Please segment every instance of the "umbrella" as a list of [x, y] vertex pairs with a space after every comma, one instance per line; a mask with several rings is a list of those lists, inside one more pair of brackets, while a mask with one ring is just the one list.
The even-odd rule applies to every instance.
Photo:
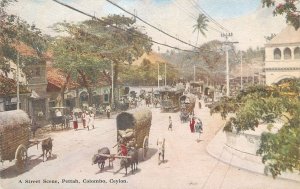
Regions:
[[66, 109], [68, 107], [50, 107], [50, 109]]
[[73, 111], [75, 113], [79, 113], [83, 111], [79, 108], [74, 108]]

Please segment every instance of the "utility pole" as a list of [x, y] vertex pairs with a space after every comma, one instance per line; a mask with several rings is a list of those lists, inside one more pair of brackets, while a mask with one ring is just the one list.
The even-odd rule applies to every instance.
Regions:
[[166, 85], [166, 71], [167, 73], [166, 66], [166, 61], [165, 64], [165, 87]]
[[196, 73], [195, 68], [195, 64], [194, 67], [194, 83], [195, 81], [195, 71]]
[[253, 65], [253, 61], [251, 61], [252, 69], [251, 67], [252, 71], [253, 76], [252, 74], [253, 77], [252, 78], [252, 83], [254, 86], [255, 80], [254, 82], [255, 78], [255, 73]]
[[237, 42], [230, 42], [229, 43], [228, 38], [233, 36], [233, 34], [231, 33], [223, 33], [222, 32], [221, 37], [225, 37], [226, 41], [225, 39], [224, 45], [225, 43], [226, 60], [226, 96], [229, 96], [230, 94], [229, 75], [229, 57], [228, 53], [230, 45], [229, 47], [229, 44], [239, 43]]
[[243, 65], [242, 67], [243, 63], [242, 51], [240, 56], [241, 62], [241, 90], [243, 90]]
[[157, 79], [158, 83], [158, 88], [160, 88], [159, 81], [159, 61], [158, 63], [158, 75]]
[[226, 90], [227, 88], [226, 93], [227, 98], [230, 94], [230, 90], [229, 79], [229, 61], [228, 52], [229, 48], [226, 44]]
[[111, 77], [112, 83], [112, 87], [111, 85], [112, 89], [112, 96], [111, 99], [112, 97], [111, 102], [111, 107], [113, 107], [114, 101], [114, 76], [113, 65], [113, 61], [111, 64], [111, 75], [112, 79]]
[[16, 75], [17, 81], [17, 110], [21, 109], [20, 108], [20, 101], [19, 92], [20, 94], [19, 87], [19, 53], [18, 51], [17, 58], [17, 71]]

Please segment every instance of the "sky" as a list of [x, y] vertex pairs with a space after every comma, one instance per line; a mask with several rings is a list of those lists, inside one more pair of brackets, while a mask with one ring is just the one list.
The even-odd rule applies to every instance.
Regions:
[[[197, 33], [193, 31], [193, 27], [200, 12], [200, 10], [204, 10], [207, 14], [228, 30], [234, 34], [231, 40], [238, 41], [237, 47], [243, 50], [250, 47], [255, 48], [258, 46], [263, 47], [265, 41], [264, 36], [280, 32], [286, 25], [283, 17], [273, 17], [271, 9], [262, 8], [261, 4], [261, 0], [111, 0], [121, 6], [130, 12], [135, 12], [138, 16], [168, 33], [185, 41], [194, 45], [200, 45], [211, 40], [219, 40], [224, 41], [225, 39], [221, 37], [221, 33], [229, 32], [211, 22], [205, 36], [200, 35], [197, 43]], [[9, 8], [9, 12], [18, 15], [31, 24], [32, 22], [45, 33], [52, 35], [56, 35], [53, 30], [48, 27], [55, 23], [64, 21], [79, 22], [89, 18], [64, 7], [50, 0], [20, 0]], [[83, 11], [99, 17], [103, 17], [112, 14], [122, 14], [129, 16], [121, 10], [108, 3], [106, 0], [59, 0]], [[170, 38], [138, 21], [137, 24], [142, 31], [146, 33], [156, 41], [185, 49], [190, 49], [190, 47]], [[168, 49], [161, 46], [154, 45], [153, 50], [163, 52]]]

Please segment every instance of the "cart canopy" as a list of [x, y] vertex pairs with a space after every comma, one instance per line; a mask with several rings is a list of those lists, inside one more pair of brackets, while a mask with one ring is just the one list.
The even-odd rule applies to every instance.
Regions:
[[7, 127], [15, 127], [17, 126], [30, 124], [30, 120], [26, 112], [25, 112], [21, 110], [12, 110], [14, 111], [10, 111], [0, 112], [0, 131]]
[[[140, 129], [136, 127], [138, 127], [143, 125], [150, 128], [151, 124], [152, 116], [152, 112], [147, 108], [138, 108], [136, 109], [124, 112], [119, 113], [116, 119], [117, 121], [117, 129], [120, 130], [125, 130], [131, 128]], [[142, 123], [144, 124], [141, 124]]]

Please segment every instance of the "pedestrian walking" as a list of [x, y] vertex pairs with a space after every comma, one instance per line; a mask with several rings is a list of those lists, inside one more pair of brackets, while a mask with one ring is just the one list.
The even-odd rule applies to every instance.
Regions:
[[72, 114], [71, 113], [73, 124], [74, 131], [75, 130], [79, 129], [78, 128], [78, 122], [76, 113]]
[[[164, 162], [165, 148], [165, 138], [161, 138], [161, 137], [157, 139], [158, 153], [158, 164], [159, 166], [161, 162]], [[162, 156], [162, 161], [161, 159]]]
[[110, 115], [111, 109], [110, 105], [107, 105], [106, 108], [107, 118], [110, 119]]
[[169, 118], [169, 123], [168, 130], [171, 130], [172, 132], [172, 120], [170, 115]]
[[196, 125], [195, 126], [195, 130], [198, 134], [199, 132], [199, 138], [198, 136], [197, 142], [200, 142], [200, 136], [203, 131], [203, 125], [201, 120], [199, 119], [198, 118]]
[[89, 115], [88, 116], [88, 125], [87, 126], [89, 131], [89, 128], [93, 128], [94, 130], [94, 120], [95, 114], [91, 111]]
[[189, 124], [191, 133], [194, 133], [195, 129], [194, 131], [195, 127], [194, 128], [195, 124], [195, 121], [194, 116], [190, 122], [190, 126]]
[[83, 126], [84, 129], [86, 126], [87, 113], [89, 113], [87, 111], [83, 111], [82, 115], [81, 115]]

